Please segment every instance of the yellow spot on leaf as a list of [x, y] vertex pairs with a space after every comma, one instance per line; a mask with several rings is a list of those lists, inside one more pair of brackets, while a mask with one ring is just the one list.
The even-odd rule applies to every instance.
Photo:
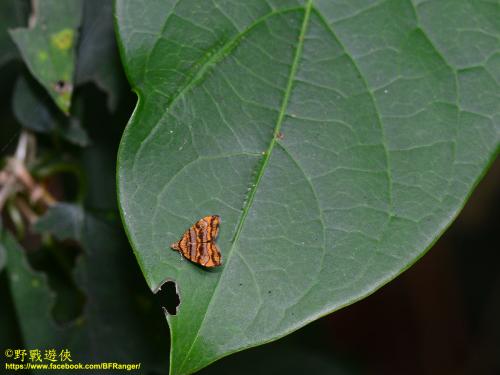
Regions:
[[51, 37], [51, 42], [53, 46], [59, 49], [64, 51], [67, 50], [72, 47], [73, 44], [74, 32], [72, 29], [64, 29], [53, 35]]
[[42, 50], [38, 52], [38, 58], [41, 62], [45, 62], [48, 58], [48, 53], [46, 51]]
[[32, 279], [32, 283], [31, 281], [32, 287], [34, 287], [35, 288], [39, 286], [40, 285], [39, 280], [35, 279]]

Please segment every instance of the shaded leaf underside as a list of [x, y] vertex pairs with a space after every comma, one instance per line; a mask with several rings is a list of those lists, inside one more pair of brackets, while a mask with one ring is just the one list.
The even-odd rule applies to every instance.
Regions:
[[[171, 373], [190, 373], [231, 352], [276, 339], [321, 316], [366, 296], [410, 266], [451, 222], [498, 147], [500, 57], [498, 42], [499, 30], [488, 4], [450, 1], [417, 3], [392, 1], [341, 6], [328, 1], [292, 2], [252, 2], [212, 3], [201, 8], [189, 1], [166, 2], [143, 11], [139, 17], [134, 2], [118, 1], [116, 10], [123, 57], [129, 78], [139, 93], [139, 103], [121, 142], [118, 171], [119, 197], [124, 223], [148, 284], [155, 291], [167, 277], [176, 281], [182, 299], [177, 317], [169, 317], [172, 338]], [[224, 263], [219, 270], [209, 273], [186, 262], [167, 247], [190, 225], [207, 214], [219, 214], [222, 219], [219, 241]], [[441, 18], [445, 14], [462, 22], [445, 24]]]

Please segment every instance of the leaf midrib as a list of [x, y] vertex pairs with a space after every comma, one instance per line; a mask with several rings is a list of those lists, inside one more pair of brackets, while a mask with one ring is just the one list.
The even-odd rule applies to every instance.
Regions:
[[[273, 16], [279, 15], [304, 9], [301, 7], [291, 7], [278, 10], [273, 10], [251, 23], [245, 30], [234, 37], [229, 41], [219, 50], [212, 55], [204, 55], [200, 60], [193, 64], [193, 66], [202, 66], [195, 72], [190, 71], [187, 77], [183, 82], [180, 89], [176, 90], [169, 100], [165, 111], [162, 116], [163, 117], [170, 109], [179, 100], [201, 80], [202, 80], [209, 70], [214, 66], [234, 49], [242, 38], [258, 25]], [[146, 277], [149, 286], [152, 291], [156, 291], [161, 284], [149, 278], [146, 271], [139, 251], [136, 247], [136, 242], [131, 231], [129, 230], [123, 209], [124, 203], [120, 203], [119, 206], [120, 215], [123, 223], [125, 223], [125, 231], [142, 272]], [[142, 141], [141, 141], [138, 149], [134, 154], [132, 162], [132, 172], [133, 180], [137, 181], [135, 170], [139, 156], [148, 141], [155, 136], [160, 127], [159, 119]], [[128, 136], [129, 127], [133, 120], [131, 120], [126, 128], [118, 151], [117, 174], [117, 179], [118, 183], [117, 188], [119, 199], [122, 200], [122, 179], [120, 176], [121, 170], [120, 165], [126, 137]], [[135, 82], [134, 89], [136, 89], [140, 98], [138, 107], [134, 110], [131, 119], [135, 119], [142, 108], [144, 95], [142, 87], [130, 75], [129, 80]], [[123, 52], [121, 46], [120, 50], [124, 57], [126, 52]]]
[[[263, 16], [256, 20], [242, 32], [238, 34], [230, 40], [221, 48], [215, 52], [210, 51], [205, 54], [197, 61], [193, 64], [191, 68], [201, 66], [197, 71], [188, 71], [187, 77], [167, 101], [166, 109], [160, 118], [162, 118], [166, 115], [176, 102], [180, 99], [199, 82], [205, 77], [208, 71], [232, 51], [237, 46], [241, 39], [262, 22], [273, 16], [303, 9], [300, 7], [293, 7], [277, 11], [273, 11]], [[133, 172], [134, 180], [138, 180], [135, 176], [135, 166], [146, 144], [153, 138], [160, 129], [159, 125], [160, 121], [157, 121], [145, 138], [142, 140], [138, 149], [134, 155], [133, 166]], [[144, 88], [138, 87], [142, 90]]]
[[[237, 243], [247, 216], [252, 205], [257, 191], [274, 147], [283, 122], [290, 97], [298, 66], [301, 56], [303, 48], [305, 35], [309, 21], [310, 15], [312, 8], [312, 0], [308, 0], [304, 10], [304, 17], [302, 23], [298, 42], [290, 71], [286, 88], [278, 117], [271, 141], [264, 155], [264, 159], [258, 172], [256, 180], [251, 189], [246, 204], [243, 209], [231, 246], [227, 255], [227, 264], [229, 260], [234, 251], [235, 244]], [[206, 312], [199, 326], [191, 345], [188, 350], [178, 370], [182, 370], [198, 339], [200, 331], [204, 324], [205, 320], [208, 315], [217, 290], [217, 287], [224, 274], [226, 268], [224, 267], [220, 276], [216, 284], [211, 298], [207, 306]], [[169, 364], [172, 366], [172, 359]]]

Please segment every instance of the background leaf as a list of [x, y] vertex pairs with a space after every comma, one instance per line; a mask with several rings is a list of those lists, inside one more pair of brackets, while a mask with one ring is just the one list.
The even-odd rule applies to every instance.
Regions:
[[80, 32], [81, 36], [78, 47], [78, 60], [75, 81], [77, 85], [89, 82], [93, 82], [100, 88], [106, 92], [108, 96], [108, 105], [110, 109], [115, 110], [119, 99], [124, 90], [127, 90], [119, 59], [114, 30], [112, 0], [88, 0], [83, 3], [84, 9], [83, 24]]
[[[126, 72], [140, 99], [123, 137], [118, 159], [118, 186], [122, 215], [136, 256], [151, 290], [156, 290], [167, 277], [176, 281], [182, 301], [177, 315], [168, 317], [172, 336], [171, 369], [174, 374], [191, 373], [230, 353], [273, 340], [373, 292], [415, 262], [449, 225], [498, 150], [500, 101], [497, 95], [500, 75], [498, 7], [489, 3], [464, 1], [355, 3], [339, 4], [330, 1], [286, 2], [240, 2], [203, 4], [187, 0], [178, 2], [164, 1], [145, 8], [132, 1], [118, 1], [116, 9], [118, 30]], [[167, 248], [193, 223], [206, 214], [221, 214], [223, 223], [219, 242], [225, 263], [213, 273], [197, 268]]]
[[41, 233], [48, 232], [52, 234], [59, 240], [73, 239], [79, 242], [84, 241], [85, 220], [85, 216], [82, 208], [76, 205], [67, 203], [58, 203], [48, 209], [46, 213], [35, 223], [34, 228], [37, 232]]
[[[48, 347], [55, 344], [59, 339], [61, 343], [66, 343], [67, 339], [66, 332], [59, 330], [51, 317], [50, 311], [55, 299], [55, 294], [46, 286], [47, 280], [46, 275], [33, 272], [24, 256], [24, 251], [10, 234], [2, 230], [1, 245], [7, 252], [9, 259], [8, 270], [9, 282], [14, 300], [14, 305], [18, 316], [20, 317], [21, 329], [25, 343], [31, 346], [44, 347]], [[30, 340], [30, 337], [36, 337], [36, 342]], [[39, 323], [44, 320], [44, 324]]]
[[17, 80], [14, 89], [12, 102], [13, 104], [13, 111], [17, 119], [26, 128], [35, 131], [48, 133], [55, 128], [56, 122], [56, 114], [51, 112], [48, 103], [39, 99], [41, 96], [38, 90], [40, 86], [36, 87], [26, 76], [20, 76]]
[[34, 271], [28, 262], [24, 251], [7, 232], [3, 233], [1, 244], [8, 252], [8, 276], [15, 307], [19, 318], [24, 343], [27, 348], [52, 348], [59, 349], [69, 347], [74, 361], [91, 362], [109, 361], [127, 363], [142, 363], [141, 369], [145, 371], [165, 368], [167, 358], [164, 353], [166, 349], [156, 326], [159, 316], [158, 311], [151, 303], [151, 299], [145, 298], [142, 285], [136, 283], [136, 278], [127, 266], [131, 262], [124, 257], [124, 250], [127, 246], [120, 230], [109, 222], [97, 218], [84, 212], [80, 207], [64, 204], [54, 208], [48, 213], [49, 217], [42, 220], [57, 224], [46, 230], [59, 232], [60, 224], [73, 218], [74, 233], [78, 233], [77, 239], [67, 232], [63, 236], [81, 240], [85, 251], [84, 255], [78, 260], [75, 273], [77, 283], [87, 298], [83, 315], [76, 320], [63, 326], [56, 324], [51, 314], [56, 298], [54, 291], [49, 287], [46, 275], [40, 272]]
[[68, 141], [83, 147], [88, 145], [90, 141], [86, 131], [80, 126], [80, 119], [76, 116], [66, 116], [61, 113], [37, 83], [25, 75], [21, 75], [17, 80], [14, 89], [12, 101], [13, 111], [18, 121], [24, 128], [41, 133], [49, 133], [54, 132], [59, 134]]
[[18, 51], [16, 47], [8, 33], [8, 28], [11, 28], [21, 26], [25, 24], [29, 11], [29, 2], [26, 0], [20, 0], [18, 1], [4, 1], [0, 2], [0, 26], [0, 51], [2, 51], [0, 57], [0, 66], [6, 63], [10, 60], [18, 57]]
[[29, 28], [22, 28], [11, 30], [10, 34], [18, 47], [25, 62], [34, 76], [45, 88], [60, 109], [65, 113], [69, 113], [73, 88], [73, 77], [75, 61], [75, 48], [78, 38], [78, 30], [81, 20], [82, 6], [79, 0], [45, 0], [33, 3], [37, 7], [32, 10]]
[[[0, 312], [0, 323], [3, 328], [0, 332], [0, 341], [4, 346], [11, 345], [17, 347], [21, 347], [22, 343], [20, 339], [20, 335], [16, 319], [14, 308], [10, 294], [7, 276], [6, 272], [0, 272], [0, 297], [4, 305]], [[6, 251], [0, 243], [0, 253]]]

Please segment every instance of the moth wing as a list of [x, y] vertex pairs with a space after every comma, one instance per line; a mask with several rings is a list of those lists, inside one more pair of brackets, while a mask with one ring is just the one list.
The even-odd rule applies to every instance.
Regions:
[[209, 228], [210, 236], [210, 240], [213, 241], [217, 238], [219, 231], [220, 221], [220, 217], [217, 215], [213, 215], [208, 218], [210, 218], [209, 221], [210, 225]]
[[221, 253], [216, 243], [214, 242], [218, 235], [220, 222], [220, 217], [217, 215], [210, 215], [199, 220], [186, 231], [178, 242], [173, 243], [170, 247], [174, 250], [181, 252], [184, 257], [205, 267], [215, 267], [221, 265]]
[[190, 229], [187, 229], [179, 241], [173, 243], [169, 246], [174, 250], [179, 251], [184, 255], [188, 254], [189, 252], [189, 237]]
[[205, 267], [209, 267], [208, 268], [212, 267], [216, 267], [220, 265], [221, 263], [221, 254], [217, 244], [213, 243], [207, 243], [208, 247], [208, 255], [209, 255], [207, 263], [201, 264]]
[[219, 215], [211, 215], [203, 218], [196, 222], [193, 227], [197, 230], [196, 231], [202, 234], [199, 238], [202, 242], [209, 242], [214, 241], [217, 237], [219, 229], [220, 219]]

